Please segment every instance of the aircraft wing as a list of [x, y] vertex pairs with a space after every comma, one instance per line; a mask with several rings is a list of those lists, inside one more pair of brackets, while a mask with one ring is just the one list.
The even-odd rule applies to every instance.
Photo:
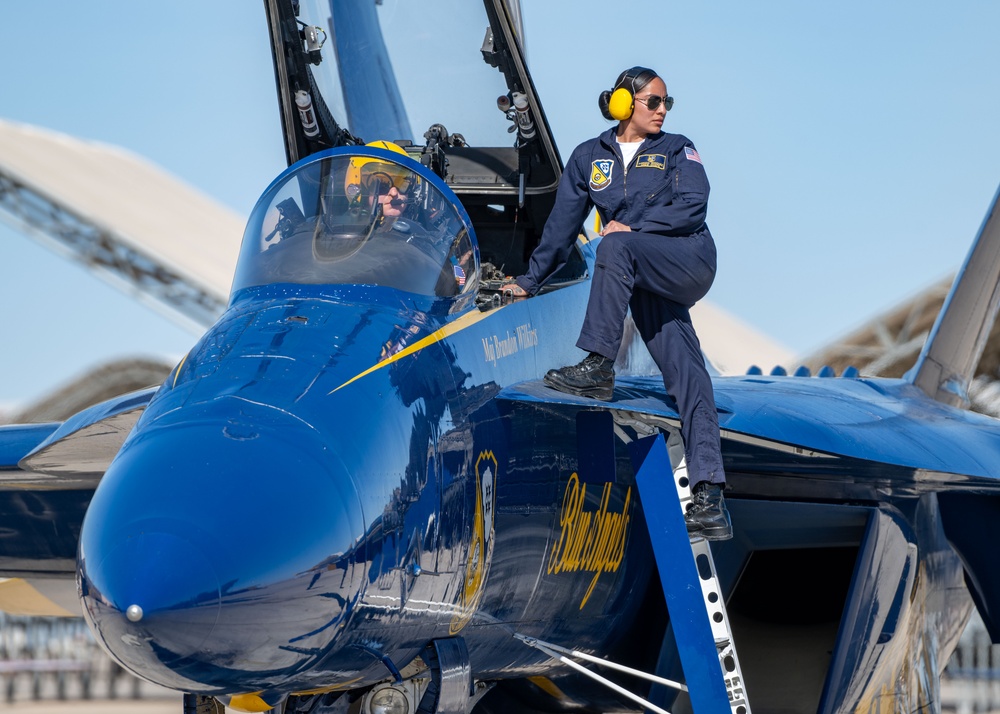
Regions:
[[116, 397], [83, 410], [61, 424], [0, 426], [0, 488], [19, 488], [36, 487], [59, 490], [95, 487], [157, 388], [151, 387]]
[[[935, 490], [933, 485], [963, 482], [983, 489], [1000, 491], [991, 456], [1000, 452], [1000, 437], [994, 419], [968, 411], [952, 408], [923, 396], [916, 387], [900, 379], [889, 392], [883, 381], [843, 378], [767, 377], [751, 376], [718, 378], [715, 382], [715, 394], [723, 440], [729, 442], [732, 459], [736, 457], [736, 444], [756, 444], [776, 452], [787, 453], [802, 475], [811, 471], [809, 464], [828, 472], [830, 459], [853, 459], [905, 477], [917, 490]], [[628, 413], [653, 425], [663, 422], [680, 424], [676, 405], [665, 395], [659, 378], [632, 377], [617, 380], [615, 400], [605, 404], [551, 390], [538, 380], [522, 383], [501, 391], [499, 399], [536, 403], [551, 408], [566, 406], [606, 409]], [[752, 471], [766, 471], [774, 465], [765, 459]], [[767, 392], [758, 388], [762, 381], [771, 383]], [[921, 410], [913, 410], [913, 400], [919, 400]], [[816, 414], [818, 404], [828, 413]]]

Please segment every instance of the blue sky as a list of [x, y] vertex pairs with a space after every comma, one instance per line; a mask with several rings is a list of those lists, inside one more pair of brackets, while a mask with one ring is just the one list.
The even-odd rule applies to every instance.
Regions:
[[[660, 0], [621, 3], [609, 11], [607, 3], [523, 0], [529, 65], [564, 158], [576, 144], [609, 126], [596, 111], [596, 97], [622, 69], [635, 64], [651, 66], [664, 76], [676, 103], [665, 127], [694, 139], [712, 182], [709, 222], [719, 247], [720, 271], [708, 299], [801, 355], [810, 352], [958, 268], [1000, 183], [1000, 90], [995, 69], [1000, 66], [1000, 2], [972, 0], [950, 4], [923, 2], [747, 3], [730, 0], [684, 4]], [[247, 0], [176, 0], [166, 3], [38, 1], [2, 5], [0, 51], [6, 71], [0, 85], [0, 117], [132, 149], [244, 215], [285, 163], [262, 2]], [[36, 397], [108, 359], [130, 355], [180, 357], [197, 338], [77, 267], [0, 224], [0, 297], [3, 331], [0, 407]], [[383, 0], [382, 13], [406, 0]], [[467, 40], [478, 49], [481, 36]]]

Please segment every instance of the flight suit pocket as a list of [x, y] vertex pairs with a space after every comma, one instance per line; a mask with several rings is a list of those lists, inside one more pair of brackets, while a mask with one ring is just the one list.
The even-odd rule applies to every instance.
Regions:
[[670, 186], [670, 182], [664, 182], [662, 185], [650, 193], [647, 194], [646, 201], [647, 205], [652, 203], [658, 199], [663, 192], [667, 190]]

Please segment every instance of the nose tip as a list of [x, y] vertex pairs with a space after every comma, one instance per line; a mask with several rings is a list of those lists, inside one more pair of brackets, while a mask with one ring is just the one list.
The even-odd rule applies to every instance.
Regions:
[[310, 649], [330, 646], [363, 590], [366, 573], [359, 547], [365, 530], [357, 488], [330, 445], [303, 421], [265, 406], [241, 404], [238, 411], [220, 400], [139, 427], [105, 474], [90, 505], [80, 538], [79, 580], [87, 616], [96, 635], [124, 665], [165, 686], [199, 690], [178, 676], [204, 683], [216, 678], [232, 682], [241, 666], [246, 674], [246, 691], [254, 691], [257, 673], [297, 665]]
[[212, 635], [219, 617], [221, 597], [219, 578], [208, 558], [200, 549], [187, 540], [175, 534], [151, 530], [157, 526], [150, 524], [150, 530], [144, 530], [111, 549], [94, 568], [88, 568], [86, 607], [88, 618], [103, 634], [109, 648], [134, 667], [145, 660], [145, 645], [154, 635], [161, 652], [161, 662], [199, 653]]
[[[203, 607], [211, 603], [217, 605], [220, 594], [219, 580], [208, 558], [193, 544], [173, 533], [150, 530], [129, 538], [106, 554], [100, 570], [116, 582], [108, 582], [108, 592], [115, 592], [115, 606], [127, 613], [131, 610], [132, 620], [137, 621], [180, 607], [194, 605]], [[177, 576], [183, 572], [183, 579]]]

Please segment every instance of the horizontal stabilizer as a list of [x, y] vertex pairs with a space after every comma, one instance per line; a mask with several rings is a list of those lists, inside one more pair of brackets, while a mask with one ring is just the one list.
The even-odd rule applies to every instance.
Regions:
[[915, 366], [906, 377], [933, 399], [954, 406], [969, 407], [968, 391], [995, 320], [1000, 300], [1000, 191], [998, 191], [963, 266], [959, 271]]

